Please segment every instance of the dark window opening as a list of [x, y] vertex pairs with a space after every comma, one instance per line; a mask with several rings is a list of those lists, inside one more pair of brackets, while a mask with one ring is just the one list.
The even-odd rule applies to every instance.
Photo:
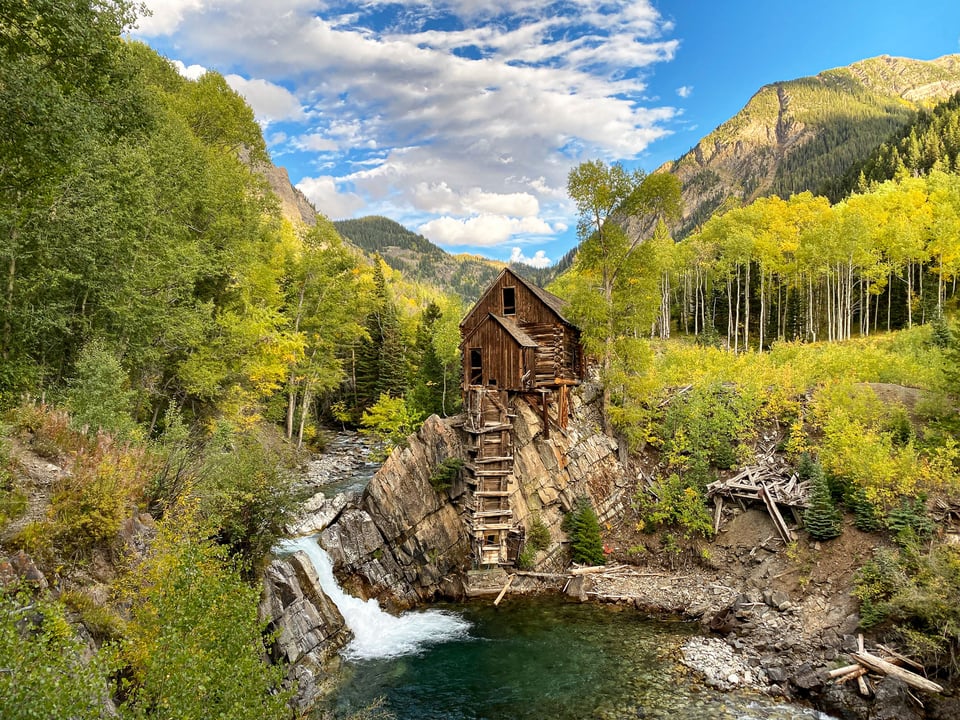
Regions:
[[505, 287], [502, 289], [503, 299], [503, 315], [516, 315], [516, 298], [515, 287]]
[[492, 545], [497, 543], [497, 540], [496, 535], [488, 535], [487, 538], [487, 543], [488, 545]]
[[471, 385], [477, 385], [482, 384], [482, 377], [483, 373], [482, 364], [482, 353], [481, 348], [469, 348], [470, 358], [470, 379], [469, 381]]

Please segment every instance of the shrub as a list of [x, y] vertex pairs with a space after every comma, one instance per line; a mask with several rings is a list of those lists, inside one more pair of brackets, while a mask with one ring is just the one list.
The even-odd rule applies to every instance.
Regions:
[[87, 657], [87, 650], [64, 617], [62, 606], [41, 598], [35, 598], [23, 592], [0, 593], [0, 680], [0, 716], [7, 720], [31, 720], [35, 718], [72, 718], [76, 720], [101, 719], [109, 693], [107, 680], [109, 669], [99, 656]]
[[536, 551], [544, 550], [548, 548], [551, 542], [551, 537], [549, 529], [538, 514], [533, 516], [526, 534], [526, 543]]
[[588, 565], [604, 565], [606, 561], [597, 515], [587, 497], [583, 496], [578, 498], [571, 513], [566, 516], [564, 523], [564, 528], [570, 537], [573, 562]]
[[87, 555], [94, 547], [107, 545], [115, 539], [124, 520], [142, 501], [144, 488], [149, 471], [148, 459], [142, 449], [119, 447], [107, 436], [101, 436], [89, 448], [76, 454], [70, 470], [58, 479], [54, 487], [49, 514], [49, 519], [56, 544], [66, 558], [73, 554], [78, 559]]
[[131, 414], [134, 393], [130, 390], [127, 376], [117, 356], [101, 341], [93, 340], [82, 349], [76, 363], [76, 376], [70, 380], [66, 396], [66, 401], [74, 426], [78, 428], [86, 427], [93, 433], [101, 429], [123, 438], [130, 438], [138, 435], [138, 428]]
[[429, 482], [436, 492], [440, 493], [450, 488], [453, 482], [458, 476], [460, 471], [464, 464], [462, 459], [454, 457], [449, 457], [442, 461], [434, 470], [429, 479]]
[[922, 495], [914, 499], [902, 498], [899, 505], [888, 512], [886, 519], [886, 526], [893, 535], [896, 542], [902, 546], [907, 546], [927, 538], [933, 533], [935, 526], [926, 513], [926, 496]]
[[521, 570], [532, 570], [536, 564], [536, 551], [531, 545], [525, 545], [518, 555], [516, 562], [517, 568]]
[[128, 635], [119, 648], [121, 657], [129, 666], [122, 710], [134, 717], [174, 717], [186, 720], [220, 717], [235, 720], [267, 720], [290, 717], [286, 704], [291, 692], [280, 689], [285, 667], [268, 665], [262, 634], [265, 628], [258, 618], [259, 588], [245, 584], [237, 566], [226, 554], [226, 549], [204, 539], [194, 508], [182, 504], [158, 525], [158, 534], [150, 553], [134, 575], [127, 577], [123, 598], [132, 605]]
[[682, 530], [685, 537], [689, 538], [695, 535], [710, 537], [713, 531], [713, 521], [705, 505], [701, 491], [679, 475], [673, 474], [667, 478], [656, 482], [650, 492], [642, 490], [634, 497], [634, 507], [639, 515], [644, 528], [650, 530], [663, 526], [676, 527]]
[[954, 546], [941, 545], [924, 554], [919, 554], [913, 549], [902, 549], [898, 552], [880, 548], [857, 574], [854, 594], [860, 601], [861, 625], [871, 627], [885, 623], [896, 640], [904, 646], [905, 650], [923, 664], [930, 666], [947, 667], [954, 672], [960, 671], [960, 606], [955, 599], [960, 596], [960, 549]]
[[386, 455], [390, 454], [394, 448], [403, 444], [408, 436], [417, 430], [423, 418], [415, 412], [411, 411], [403, 397], [395, 398], [383, 392], [379, 397], [378, 401], [364, 412], [361, 419], [362, 432], [378, 438], [384, 445]]
[[305, 499], [309, 490], [298, 484], [293, 474], [284, 470], [280, 459], [262, 446], [255, 437], [247, 433], [237, 433], [223, 426], [208, 443], [198, 475], [196, 493], [200, 499], [200, 511], [219, 541], [253, 574], [282, 533], [288, 519]]

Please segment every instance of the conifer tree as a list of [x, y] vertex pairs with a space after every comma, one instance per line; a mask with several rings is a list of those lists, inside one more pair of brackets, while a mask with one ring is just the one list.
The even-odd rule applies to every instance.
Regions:
[[839, 536], [842, 531], [842, 516], [832, 497], [826, 477], [819, 463], [812, 463], [810, 476], [811, 484], [811, 491], [810, 504], [804, 513], [804, 524], [810, 536], [817, 540], [828, 540]]
[[581, 497], [577, 500], [572, 513], [565, 519], [565, 527], [570, 537], [573, 562], [588, 565], [604, 565], [606, 561], [597, 515], [587, 497]]

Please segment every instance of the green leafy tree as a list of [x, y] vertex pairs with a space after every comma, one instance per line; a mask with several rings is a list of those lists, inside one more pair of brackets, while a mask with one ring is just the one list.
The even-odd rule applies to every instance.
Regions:
[[380, 440], [384, 446], [385, 453], [389, 455], [394, 448], [404, 443], [407, 437], [416, 430], [422, 419], [420, 415], [410, 410], [404, 398], [390, 396], [384, 393], [379, 398], [371, 407], [364, 411], [361, 421], [362, 432], [372, 435]]
[[573, 268], [573, 287], [568, 294], [572, 304], [571, 314], [582, 330], [587, 350], [599, 357], [604, 388], [603, 395], [605, 431], [612, 432], [609, 410], [613, 377], [617, 360], [633, 354], [626, 346], [637, 336], [648, 332], [659, 309], [661, 297], [659, 291], [660, 269], [654, 266], [654, 254], [640, 234], [630, 237], [623, 225], [626, 218], [652, 225], [659, 219], [670, 221], [679, 217], [681, 206], [680, 184], [676, 177], [666, 173], [646, 175], [639, 171], [629, 173], [619, 164], [607, 165], [601, 160], [583, 162], [569, 172], [567, 190], [579, 211], [578, 234], [581, 242]]
[[66, 396], [66, 402], [74, 426], [86, 427], [92, 432], [103, 430], [128, 438], [136, 434], [137, 427], [131, 414], [133, 393], [129, 388], [127, 375], [116, 355], [101, 341], [93, 341], [84, 347], [76, 363], [76, 377], [70, 381]]

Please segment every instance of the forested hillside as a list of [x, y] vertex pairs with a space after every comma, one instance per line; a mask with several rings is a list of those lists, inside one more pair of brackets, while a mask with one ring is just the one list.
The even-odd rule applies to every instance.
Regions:
[[[685, 205], [683, 218], [675, 232], [681, 238], [705, 222], [716, 209], [774, 194], [784, 197], [804, 191], [825, 192], [854, 165], [862, 161], [883, 142], [914, 119], [917, 112], [949, 97], [960, 88], [960, 57], [948, 56], [929, 62], [883, 56], [822, 72], [816, 76], [771, 84], [759, 90], [739, 113], [702, 139], [686, 155], [660, 169], [676, 174], [683, 184]], [[652, 228], [636, 225], [633, 232], [649, 232]]]
[[[473, 303], [504, 267], [504, 263], [478, 256], [464, 254], [452, 255], [432, 243], [421, 235], [414, 233], [393, 220], [378, 216], [370, 216], [357, 219], [335, 221], [334, 226], [345, 239], [368, 253], [379, 255], [392, 268], [402, 273], [407, 278], [455, 293], [466, 303]], [[541, 286], [553, 280], [569, 264], [569, 260], [541, 270], [522, 264], [510, 264], [511, 269]]]

